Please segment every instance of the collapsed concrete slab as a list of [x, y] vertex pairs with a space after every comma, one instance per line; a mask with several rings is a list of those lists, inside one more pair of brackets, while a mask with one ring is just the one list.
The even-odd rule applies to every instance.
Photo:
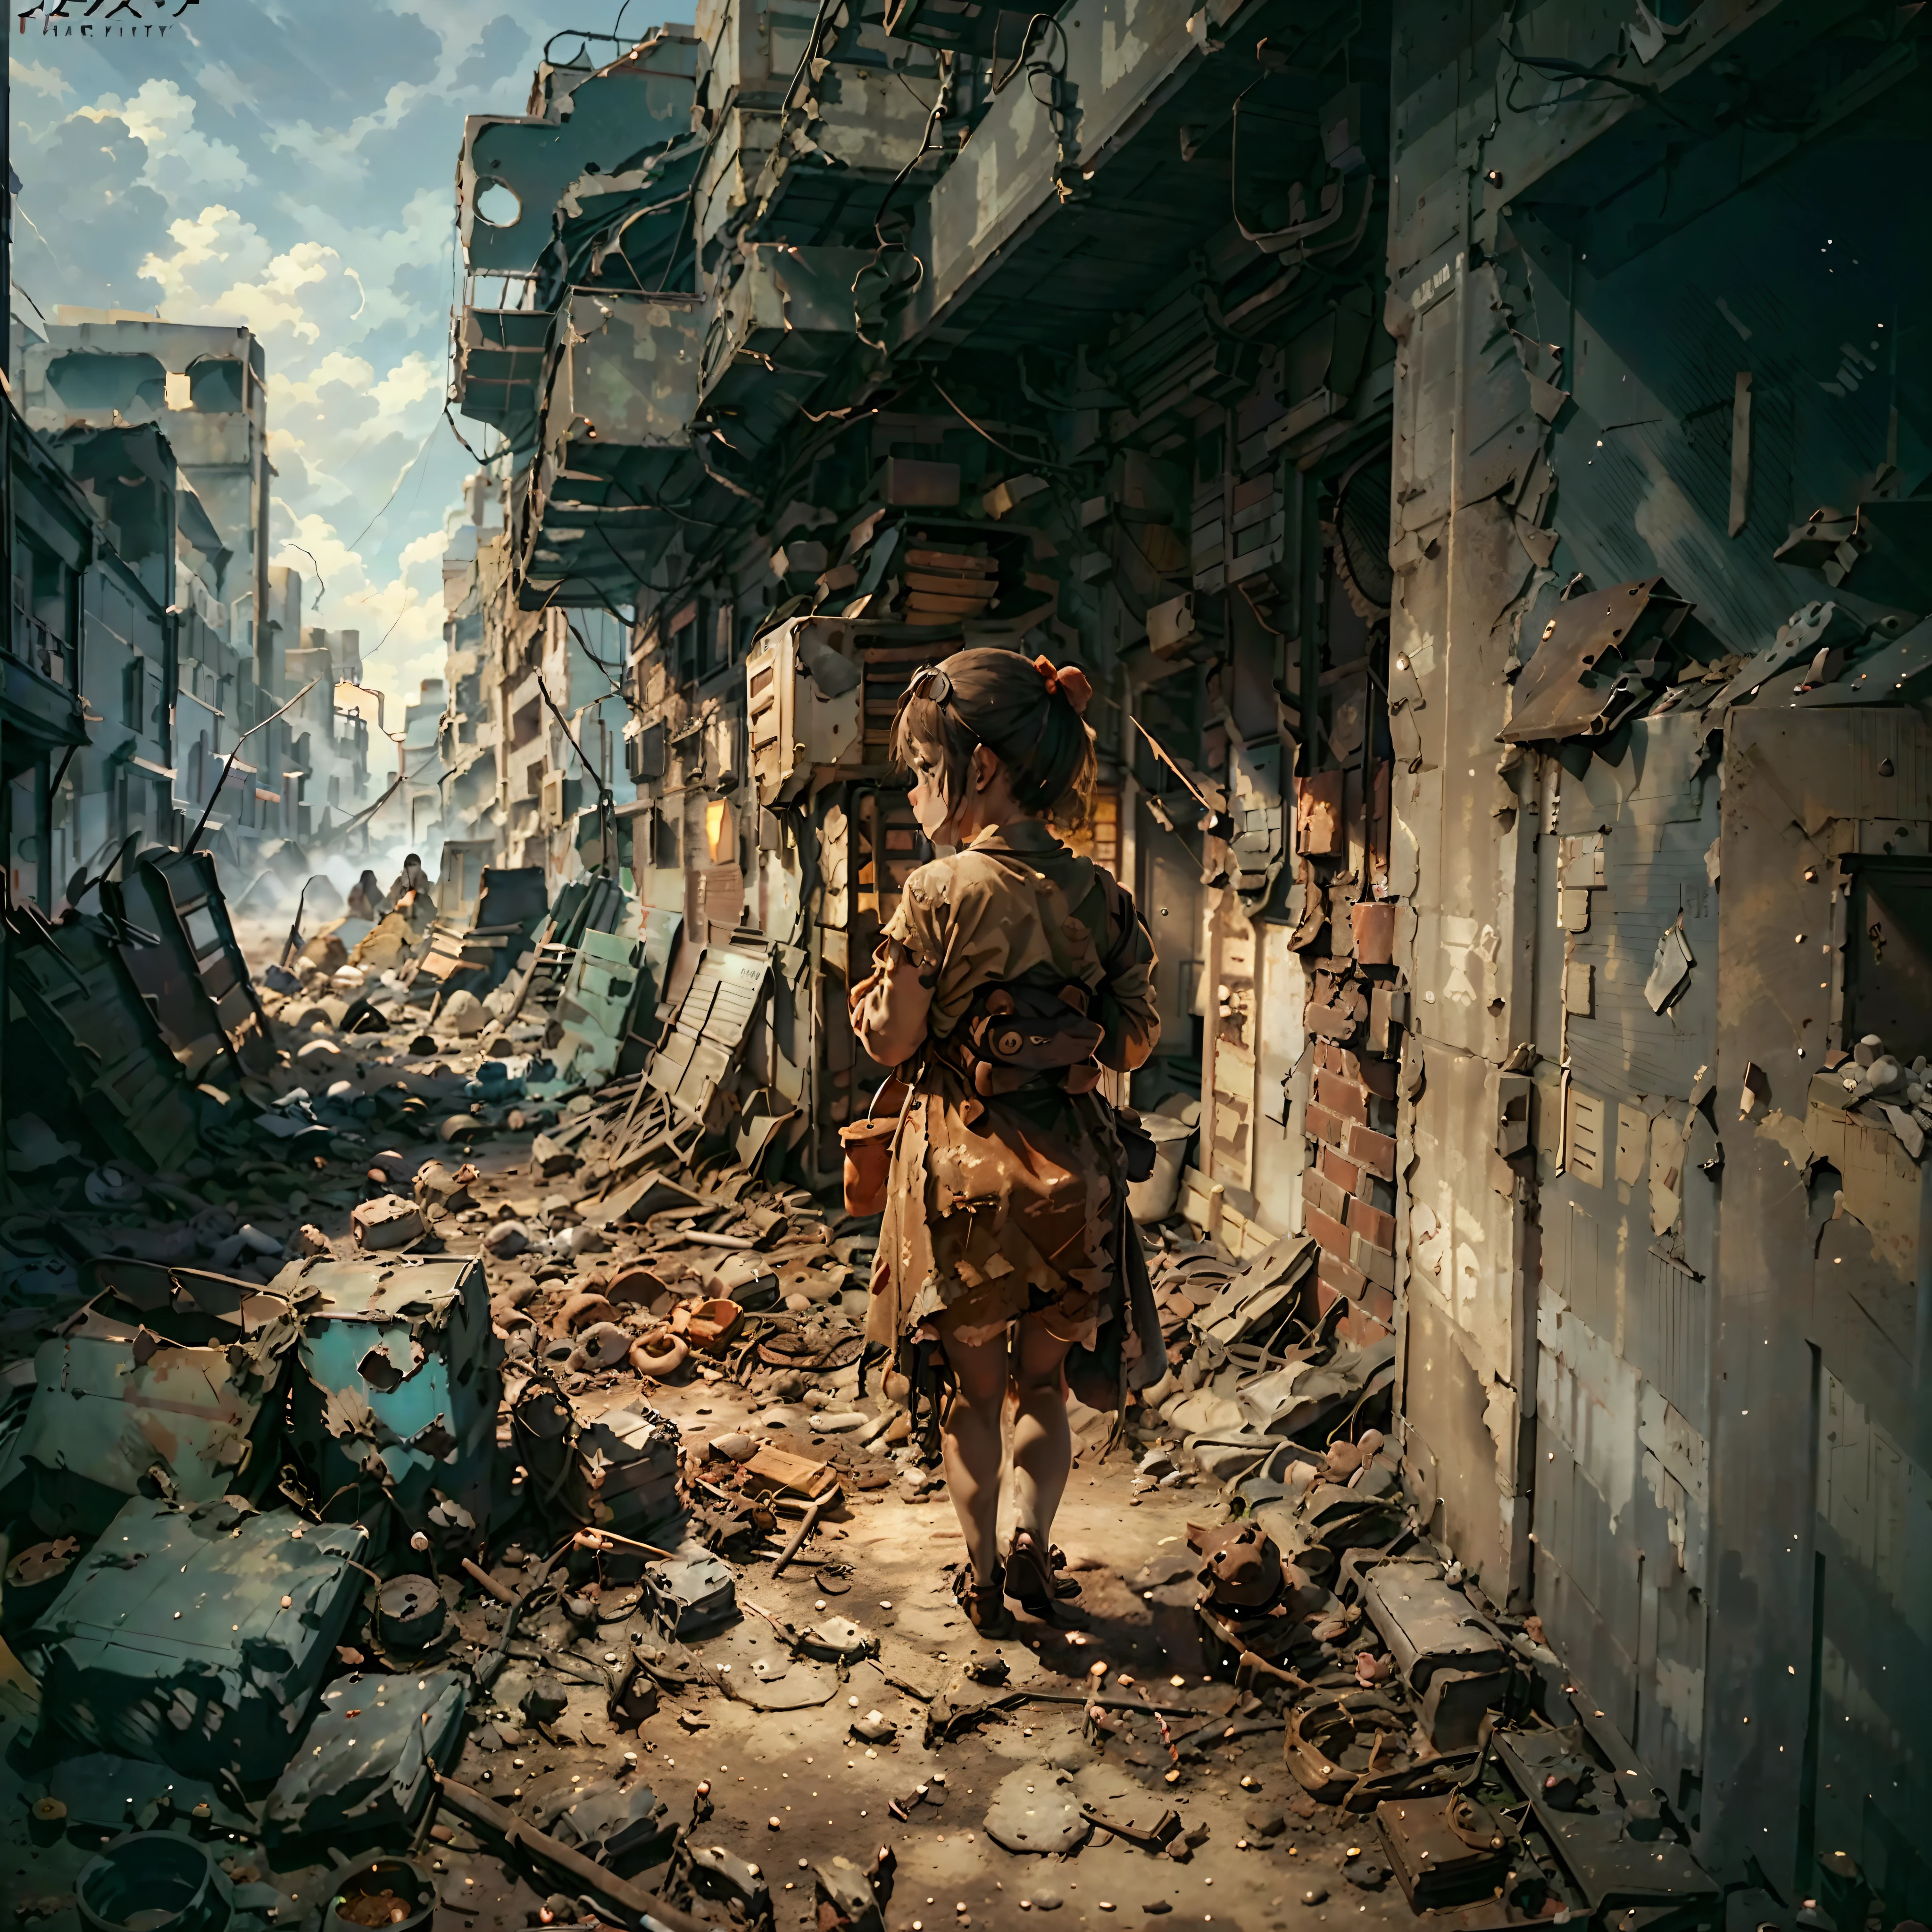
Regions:
[[267, 1443], [280, 1425], [278, 1397], [298, 1328], [290, 1303], [251, 1284], [210, 1273], [116, 1258], [92, 1264], [102, 1291], [40, 1346], [34, 1357], [35, 1390], [22, 1424], [0, 1461], [0, 1516], [27, 1516], [46, 1536], [100, 1534], [130, 1496], [161, 1495], [191, 1504], [209, 1502], [232, 1490], [250, 1495], [272, 1460]]
[[308, 1523], [287, 1509], [262, 1514], [237, 1498], [223, 1498], [193, 1509], [137, 1497], [126, 1504], [28, 1636], [40, 1665], [44, 1717], [87, 1744], [202, 1778], [264, 1784], [282, 1772], [362, 1584], [358, 1566], [368, 1540], [361, 1525]]
[[328, 1687], [262, 1810], [263, 1828], [272, 1839], [347, 1832], [406, 1831], [413, 1827], [434, 1793], [436, 1772], [453, 1762], [465, 1711], [465, 1678], [453, 1671], [395, 1676], [358, 1673], [339, 1678]]

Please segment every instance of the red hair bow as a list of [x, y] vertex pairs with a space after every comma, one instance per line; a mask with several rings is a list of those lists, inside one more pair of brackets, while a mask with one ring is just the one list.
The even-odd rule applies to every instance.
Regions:
[[1086, 673], [1076, 664], [1055, 668], [1044, 655], [1034, 659], [1034, 668], [1040, 674], [1048, 694], [1064, 695], [1078, 714], [1084, 715], [1093, 695], [1091, 683]]

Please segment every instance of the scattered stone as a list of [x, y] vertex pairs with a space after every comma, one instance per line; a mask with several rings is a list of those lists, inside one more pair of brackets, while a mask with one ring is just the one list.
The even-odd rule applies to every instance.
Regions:
[[460, 1212], [475, 1204], [470, 1187], [478, 1175], [474, 1165], [466, 1163], [453, 1171], [441, 1162], [430, 1160], [417, 1170], [412, 1189], [418, 1204], [446, 1213]]
[[528, 1231], [520, 1222], [514, 1220], [495, 1222], [483, 1235], [482, 1244], [488, 1253], [499, 1258], [508, 1258], [523, 1252], [531, 1245]]
[[424, 1232], [422, 1213], [416, 1204], [392, 1193], [356, 1205], [351, 1214], [352, 1233], [357, 1246], [368, 1252], [381, 1252], [402, 1246]]
[[532, 1723], [550, 1723], [562, 1716], [567, 1706], [567, 1696], [562, 1684], [555, 1678], [540, 1677], [532, 1680], [520, 1699], [520, 1707]]
[[578, 1372], [596, 1372], [616, 1367], [626, 1363], [634, 1338], [628, 1330], [616, 1324], [606, 1322], [596, 1324], [578, 1336], [575, 1348], [568, 1355], [568, 1366]]
[[1009, 1774], [995, 1787], [984, 1820], [986, 1832], [1002, 1847], [1012, 1852], [1065, 1854], [1083, 1844], [1091, 1830], [1070, 1778], [1047, 1765], [1026, 1766]]
[[446, 999], [434, 1022], [437, 1028], [466, 1038], [481, 1034], [490, 1017], [482, 1000], [469, 991], [458, 991]]
[[541, 1178], [550, 1178], [572, 1172], [578, 1165], [577, 1156], [568, 1149], [561, 1146], [548, 1136], [540, 1132], [533, 1138], [529, 1166], [532, 1174]]

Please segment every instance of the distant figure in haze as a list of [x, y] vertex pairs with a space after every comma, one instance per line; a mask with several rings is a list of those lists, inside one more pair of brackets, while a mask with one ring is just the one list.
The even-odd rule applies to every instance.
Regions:
[[388, 903], [393, 908], [406, 893], [419, 893], [419, 909], [433, 915], [436, 908], [430, 891], [430, 880], [418, 854], [412, 853], [406, 856], [401, 872], [389, 890]]
[[372, 869], [364, 869], [347, 895], [347, 910], [349, 917], [364, 920], [374, 923], [383, 916], [384, 904], [376, 878]]

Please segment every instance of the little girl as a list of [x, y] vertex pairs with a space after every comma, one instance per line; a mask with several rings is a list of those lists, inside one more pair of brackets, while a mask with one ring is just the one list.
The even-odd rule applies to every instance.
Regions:
[[[1076, 1621], [1074, 1585], [1058, 1576], [1049, 1532], [1072, 1465], [1063, 1366], [1111, 1364], [1113, 1390], [1157, 1380], [1166, 1367], [1138, 1238], [1126, 1214], [1126, 1146], [1138, 1130], [1095, 1091], [1103, 1068], [1138, 1068], [1159, 1040], [1150, 940], [1127, 895], [1105, 870], [1067, 850], [1046, 821], [1077, 825], [1090, 798], [1096, 767], [1085, 674], [998, 648], [968, 649], [914, 675], [895, 716], [891, 748], [915, 780], [910, 802], [923, 832], [950, 854], [913, 872], [875, 954], [874, 972], [852, 990], [854, 1030], [874, 1060], [898, 1069], [910, 1090], [896, 1138], [867, 1339], [909, 1361], [920, 1344], [939, 1350], [950, 1390], [942, 1414], [944, 1471], [970, 1558], [954, 1589], [975, 1629], [994, 1636], [1012, 1629], [1005, 1598], [1057, 1624]], [[1013, 1442], [1016, 1528], [1003, 1560], [997, 1546], [1003, 1408], [1010, 1384], [1018, 1403]]]

